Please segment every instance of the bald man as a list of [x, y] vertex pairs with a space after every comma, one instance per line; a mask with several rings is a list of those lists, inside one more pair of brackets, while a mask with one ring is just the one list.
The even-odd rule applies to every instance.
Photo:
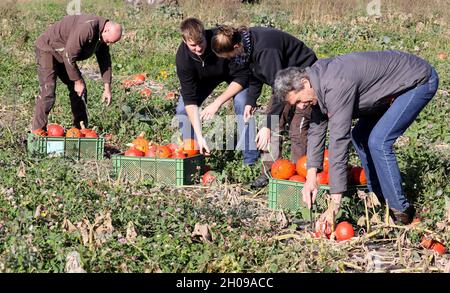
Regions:
[[88, 124], [87, 109], [87, 94], [84, 81], [76, 62], [89, 58], [95, 53], [104, 84], [103, 100], [108, 106], [112, 100], [111, 87], [112, 72], [111, 65], [111, 59], [108, 46], [120, 40], [122, 33], [122, 26], [99, 16], [84, 14], [67, 16], [50, 26], [36, 41], [36, 58], [38, 66], [38, 74], [40, 89], [36, 102], [32, 126], [32, 133], [41, 134], [46, 130], [49, 114], [55, 102], [55, 92], [57, 76], [66, 85], [69, 91], [74, 126], [79, 128], [82, 120], [86, 126]]

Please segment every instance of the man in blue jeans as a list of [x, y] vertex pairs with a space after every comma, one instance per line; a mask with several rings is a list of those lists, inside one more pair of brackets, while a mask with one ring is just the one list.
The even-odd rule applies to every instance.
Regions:
[[[302, 108], [311, 106], [313, 110], [308, 136], [307, 157], [307, 178], [303, 191], [303, 200], [309, 208], [315, 200], [318, 190], [316, 175], [321, 170], [327, 130], [329, 130], [329, 164], [330, 190], [332, 201], [328, 209], [320, 218], [317, 224], [322, 227], [324, 222], [332, 223], [335, 215], [339, 209], [342, 195], [347, 189], [348, 148], [351, 140], [360, 158], [367, 177], [369, 190], [386, 201], [391, 210], [391, 215], [396, 223], [410, 224], [415, 214], [415, 209], [408, 201], [402, 188], [400, 172], [393, 149], [393, 145], [396, 139], [405, 132], [421, 111], [436, 93], [438, 86], [438, 77], [434, 68], [423, 59], [407, 53], [396, 51], [375, 51], [354, 53], [317, 61], [314, 65], [303, 70], [292, 67], [281, 71], [276, 75], [275, 90], [277, 95], [292, 105]], [[358, 118], [356, 125], [351, 129], [353, 118]]]
[[[201, 120], [211, 120], [224, 102], [234, 98], [234, 109], [237, 116], [238, 128], [238, 143], [237, 148], [243, 148], [244, 164], [252, 165], [259, 159], [259, 152], [256, 147], [255, 140], [255, 124], [254, 119], [244, 122], [244, 110], [248, 92], [249, 70], [243, 66], [230, 66], [227, 59], [217, 57], [211, 50], [211, 39], [214, 34], [214, 29], [205, 30], [201, 21], [195, 18], [188, 18], [182, 21], [180, 28], [183, 40], [176, 54], [176, 68], [181, 87], [181, 95], [176, 110], [176, 114], [179, 121], [183, 139], [190, 138], [195, 136], [201, 153], [208, 154], [210, 150], [203, 136], [201, 124]], [[199, 108], [205, 100], [222, 81], [229, 84], [226, 90], [200, 112]]]

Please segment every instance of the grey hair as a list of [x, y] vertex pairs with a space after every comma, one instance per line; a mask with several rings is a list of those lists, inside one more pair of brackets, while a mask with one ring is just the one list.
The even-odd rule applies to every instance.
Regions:
[[306, 78], [309, 82], [309, 77], [305, 70], [299, 67], [288, 67], [277, 72], [275, 79], [274, 86], [274, 95], [277, 101], [281, 102], [285, 101], [289, 92], [293, 91], [297, 92], [304, 89], [304, 86], [301, 80]]

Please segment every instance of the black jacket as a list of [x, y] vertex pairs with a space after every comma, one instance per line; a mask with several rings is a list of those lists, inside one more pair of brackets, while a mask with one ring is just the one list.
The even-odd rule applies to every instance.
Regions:
[[[260, 27], [249, 28], [252, 45], [252, 51], [249, 62], [249, 67], [252, 74], [250, 78], [249, 91], [247, 105], [256, 106], [256, 100], [260, 95], [264, 83], [273, 87], [276, 73], [282, 69], [293, 66], [303, 68], [313, 65], [317, 58], [314, 52], [301, 41], [295, 37], [285, 32], [276, 29]], [[271, 99], [272, 106], [269, 115], [280, 115], [284, 107], [283, 102], [275, 103], [274, 99]]]
[[203, 55], [199, 56], [191, 52], [184, 42], [181, 43], [176, 54], [176, 68], [181, 87], [181, 93], [185, 105], [195, 104], [199, 105], [203, 99], [211, 93], [220, 83], [225, 82], [229, 83], [233, 81], [245, 88], [248, 86], [249, 72], [245, 67], [234, 65], [230, 65], [228, 60], [217, 57], [211, 49], [211, 39], [216, 29], [205, 30], [205, 35], [207, 43], [207, 47]]
[[411, 54], [397, 51], [374, 51], [370, 52], [358, 52], [317, 61], [312, 67], [306, 69], [312, 86], [317, 95], [318, 104], [314, 106], [308, 134], [307, 159], [307, 167], [320, 169], [322, 165], [327, 127], [330, 134], [329, 144], [330, 162], [329, 170], [331, 193], [340, 193], [347, 191], [347, 182], [346, 171], [348, 159], [348, 147], [350, 143], [350, 134], [352, 123], [352, 118], [356, 118], [384, 114], [389, 107], [393, 97], [398, 96], [409, 89], [426, 82], [429, 78], [433, 67], [424, 60]]

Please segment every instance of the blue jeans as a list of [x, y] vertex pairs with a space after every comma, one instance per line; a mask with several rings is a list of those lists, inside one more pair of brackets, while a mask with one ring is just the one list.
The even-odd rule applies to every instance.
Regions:
[[351, 136], [353, 145], [361, 160], [366, 174], [368, 189], [373, 192], [380, 198], [384, 198], [391, 208], [401, 212], [405, 211], [410, 206], [402, 188], [401, 177], [395, 154], [393, 150], [393, 145], [397, 138], [402, 135], [436, 93], [439, 81], [436, 71], [433, 68], [431, 75], [428, 81], [411, 89], [397, 97], [385, 113], [377, 117], [361, 117], [353, 129]]
[[[257, 149], [255, 141], [256, 131], [255, 118], [250, 119], [248, 123], [244, 122], [243, 116], [248, 92], [248, 87], [237, 94], [233, 99], [235, 112], [237, 121], [238, 135], [236, 149], [244, 151], [243, 152], [244, 165], [249, 165], [253, 164], [258, 160], [260, 153]], [[182, 97], [180, 95], [176, 110], [176, 114], [179, 121], [179, 125], [183, 139], [195, 137], [193, 129], [187, 115]], [[200, 106], [207, 97], [207, 94], [204, 98], [202, 96], [197, 106]]]

